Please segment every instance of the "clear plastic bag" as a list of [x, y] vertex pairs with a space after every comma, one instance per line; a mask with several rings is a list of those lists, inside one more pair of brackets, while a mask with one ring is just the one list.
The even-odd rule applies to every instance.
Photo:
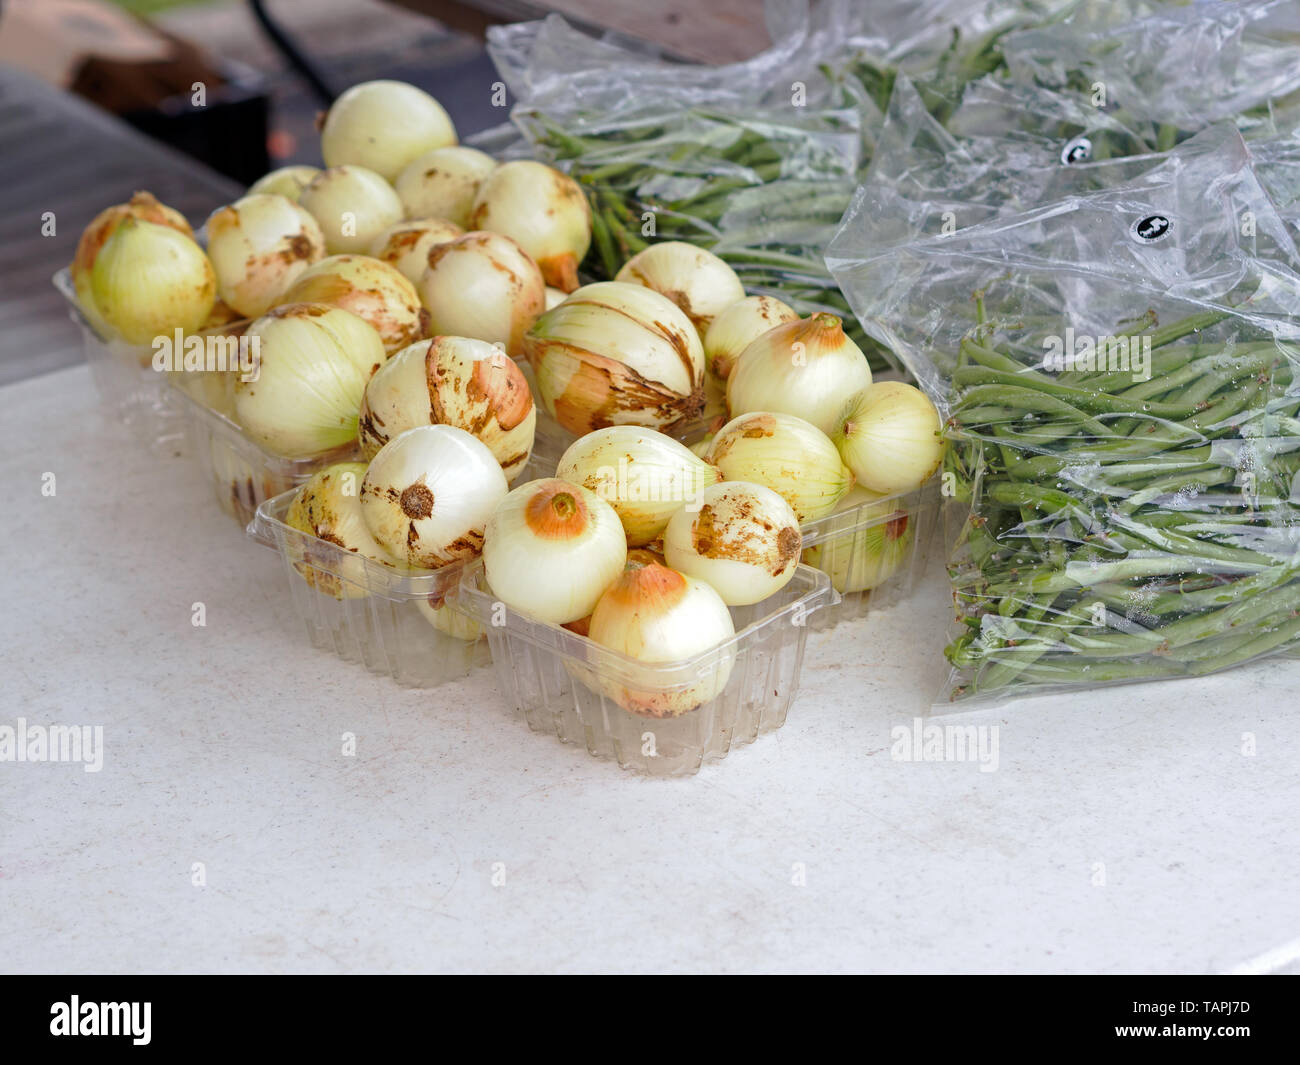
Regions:
[[944, 471], [944, 491], [965, 507], [950, 567], [959, 621], [946, 652], [953, 666], [948, 696], [956, 709], [1054, 689], [1203, 674], [1300, 646], [1300, 262], [1290, 235], [1253, 170], [1248, 146], [1230, 125], [1220, 125], [1147, 162], [1131, 179], [1014, 211], [1003, 208], [977, 224], [892, 245], [879, 242], [870, 189], [859, 195], [827, 258], [867, 330], [894, 349], [944, 411], [951, 444]]

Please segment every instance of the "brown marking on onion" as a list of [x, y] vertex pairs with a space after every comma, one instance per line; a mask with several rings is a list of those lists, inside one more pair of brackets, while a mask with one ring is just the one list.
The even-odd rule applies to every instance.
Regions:
[[575, 539], [586, 531], [590, 523], [590, 515], [585, 501], [579, 493], [570, 489], [564, 482], [554, 480], [544, 484], [528, 501], [524, 510], [525, 522], [530, 531], [540, 538], [552, 540], [564, 540]]

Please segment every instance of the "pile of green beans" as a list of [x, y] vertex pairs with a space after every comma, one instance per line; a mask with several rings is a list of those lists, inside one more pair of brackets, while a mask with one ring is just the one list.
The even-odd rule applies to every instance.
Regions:
[[950, 567], [961, 632], [945, 650], [957, 673], [952, 698], [1003, 690], [1201, 675], [1300, 645], [1300, 509], [1292, 488], [1300, 468], [1300, 349], [1273, 339], [1223, 341], [1210, 339], [1228, 312], [1206, 311], [1158, 328], [1150, 311], [1136, 334], [1151, 336], [1152, 377], [1137, 383], [1128, 371], [1050, 373], [1019, 360], [982, 324], [961, 345], [953, 381], [945, 472], [952, 495], [971, 504]]

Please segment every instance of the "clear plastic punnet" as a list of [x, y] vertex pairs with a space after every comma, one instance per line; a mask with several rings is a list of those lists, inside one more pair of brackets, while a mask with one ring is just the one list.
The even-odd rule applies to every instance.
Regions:
[[865, 328], [896, 351], [943, 411], [950, 444], [941, 482], [959, 517], [949, 564], [957, 615], [946, 652], [953, 671], [937, 710], [977, 708], [1024, 695], [1122, 682], [1200, 676], [1268, 655], [1292, 653], [1300, 644], [1300, 263], [1292, 238], [1253, 169], [1248, 145], [1232, 126], [1215, 127], [1144, 163], [1145, 170], [1125, 181], [1015, 210], [1006, 208], [971, 225], [891, 244], [877, 240], [873, 189], [862, 189], [826, 257]]
[[796, 694], [812, 618], [836, 597], [827, 575], [802, 564], [781, 592], [751, 607], [731, 607], [736, 633], [731, 639], [681, 662], [645, 663], [597, 644], [584, 636], [511, 610], [487, 588], [481, 561], [463, 569], [457, 607], [474, 619], [486, 634], [499, 689], [534, 731], [553, 734], [562, 741], [583, 746], [595, 757], [616, 760], [621, 767], [656, 776], [676, 776], [696, 773], [701, 765], [782, 726]]
[[293, 603], [313, 646], [327, 650], [408, 687], [429, 688], [466, 675], [475, 666], [489, 663], [488, 649], [477, 625], [447, 605], [458, 589], [463, 564], [454, 564], [433, 572], [402, 570], [358, 556], [343, 548], [289, 526], [284, 519], [296, 492], [291, 490], [261, 502], [247, 531], [253, 538], [276, 549], [282, 558]]

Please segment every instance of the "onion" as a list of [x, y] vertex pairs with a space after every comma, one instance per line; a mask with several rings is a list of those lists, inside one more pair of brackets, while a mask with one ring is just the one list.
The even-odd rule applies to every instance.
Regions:
[[483, 634], [482, 628], [477, 621], [435, 597], [428, 599], [419, 599], [415, 601], [419, 611], [434, 628], [445, 635], [467, 642], [477, 641]]
[[843, 332], [841, 319], [828, 313], [817, 313], [806, 319], [789, 322], [765, 332], [744, 349], [727, 380], [727, 401], [732, 416], [757, 411], [773, 411], [791, 414], [809, 421], [827, 434], [832, 432], [846, 397], [872, 384], [870, 365], [858, 346]]
[[739, 416], [720, 429], [714, 439], [706, 459], [719, 468], [728, 481], [748, 481], [770, 488], [788, 502], [802, 524], [828, 515], [851, 486], [852, 474], [843, 463], [835, 446], [822, 431], [800, 418], [776, 412], [756, 412]]
[[396, 267], [413, 285], [418, 285], [428, 264], [428, 253], [432, 248], [461, 236], [463, 232], [457, 225], [439, 218], [415, 218], [399, 223], [376, 235], [369, 247], [369, 255]]
[[[716, 590], [706, 583], [656, 563], [629, 565], [615, 583], [601, 596], [590, 621], [590, 640], [645, 663], [675, 662], [699, 656], [734, 636], [734, 627], [729, 610]], [[697, 682], [647, 690], [628, 682], [627, 671], [609, 672], [582, 671], [588, 684], [595, 682], [603, 693], [630, 712], [649, 717], [675, 717], [695, 709], [717, 696], [726, 687], [735, 659], [726, 653]]]
[[284, 196], [253, 193], [213, 213], [207, 224], [207, 250], [216, 274], [220, 299], [246, 318], [260, 316], [278, 302], [295, 278], [325, 255], [324, 237], [316, 221], [306, 210]]
[[199, 330], [208, 318], [216, 300], [216, 278], [211, 263], [193, 239], [169, 225], [161, 225], [129, 216], [120, 219], [95, 257], [89, 276], [90, 297], [96, 318], [129, 344], [143, 345], [178, 328], [187, 333]]
[[708, 582], [730, 606], [752, 605], [773, 595], [791, 580], [799, 562], [802, 541], [798, 518], [787, 502], [779, 494], [761, 485], [739, 481], [730, 481], [704, 489], [698, 507], [682, 507], [671, 517], [664, 534], [664, 553], [669, 566], [683, 574]]
[[544, 308], [548, 311], [563, 302], [567, 297], [567, 293], [557, 288], [548, 285], [545, 289]]
[[501, 344], [512, 357], [523, 353], [524, 335], [544, 309], [544, 283], [538, 267], [512, 239], [496, 233], [471, 232], [451, 241], [437, 245], [428, 254], [428, 265], [419, 283], [419, 294], [431, 316], [433, 333], [467, 337]]
[[511, 491], [497, 508], [487, 526], [483, 551], [485, 574], [492, 592], [510, 608], [557, 625], [576, 622], [590, 614], [604, 591], [623, 569], [627, 552], [622, 525], [610, 505], [585, 488], [555, 478], [531, 481]]
[[676, 511], [697, 501], [704, 490], [721, 479], [719, 471], [695, 455], [684, 445], [655, 430], [631, 426], [614, 426], [596, 430], [573, 443], [560, 459], [555, 476], [589, 489], [611, 505], [621, 520], [630, 546], [646, 545], [660, 536]]
[[300, 195], [299, 202], [317, 220], [325, 237], [327, 251], [332, 254], [347, 253], [364, 253], [376, 236], [402, 219], [403, 209], [395, 191], [378, 173], [360, 166], [350, 165], [329, 168], [316, 176]]
[[617, 282], [603, 282], [581, 287], [556, 308], [543, 315], [525, 337], [524, 348], [535, 371], [539, 396], [545, 408], [564, 428], [577, 435], [615, 424], [639, 425], [671, 432], [699, 416], [703, 403], [704, 354], [697, 333], [685, 315], [668, 299], [644, 287]]
[[745, 297], [743, 286], [730, 266], [711, 252], [680, 241], [667, 241], [651, 245], [628, 260], [615, 276], [616, 281], [642, 285], [667, 297], [685, 313], [702, 337], [715, 318], [728, 308]]
[[82, 309], [98, 324], [102, 324], [102, 318], [98, 315], [90, 289], [90, 275], [96, 260], [105, 243], [123, 219], [130, 217], [169, 227], [193, 239], [193, 231], [184, 217], [176, 210], [160, 203], [151, 193], [141, 191], [134, 194], [128, 203], [110, 206], [99, 213], [82, 232], [69, 270], [70, 278]]
[[508, 482], [516, 479], [526, 466], [532, 452], [536, 414], [529, 388], [518, 365], [500, 349], [483, 341], [442, 335], [430, 341], [419, 341], [393, 356], [368, 382], [361, 406], [359, 438], [363, 454], [371, 458], [390, 438], [418, 425], [445, 424], [465, 429], [486, 444], [502, 467]]
[[506, 495], [507, 485], [499, 465], [485, 445], [466, 431], [446, 425], [425, 425], [405, 431], [392, 439], [372, 458], [361, 488], [361, 510], [374, 537], [390, 554], [414, 567], [435, 569], [455, 561], [476, 557], [482, 549], [484, 528], [498, 502]]
[[392, 566], [394, 560], [373, 537], [362, 516], [359, 493], [366, 471], [366, 463], [349, 462], [335, 464], [317, 472], [299, 488], [285, 516], [286, 525], [360, 556], [355, 560], [338, 558], [336, 553], [318, 550], [320, 557], [314, 558], [312, 545], [304, 545], [302, 561], [294, 566], [307, 583], [336, 598], [361, 598], [368, 594], [365, 564], [359, 559], [366, 559]]
[[304, 272], [284, 295], [284, 302], [316, 303], [342, 308], [365, 320], [376, 329], [387, 352], [397, 351], [428, 334], [428, 314], [422, 309], [415, 286], [390, 264], [362, 255], [335, 255], [321, 261]]
[[321, 152], [327, 167], [353, 164], [369, 168], [391, 182], [411, 161], [432, 150], [457, 143], [456, 131], [446, 111], [432, 96], [411, 84], [389, 80], [377, 80], [354, 85], [337, 98], [326, 115], [321, 132]]
[[251, 437], [268, 450], [285, 457], [304, 458], [349, 445], [357, 435], [357, 414], [366, 381], [385, 355], [380, 337], [368, 323], [345, 310], [312, 304], [291, 304], [276, 308], [250, 325], [245, 333], [256, 346], [259, 362], [256, 380], [235, 380], [235, 417]]
[[452, 146], [438, 148], [424, 154], [411, 161], [396, 178], [394, 186], [409, 218], [426, 217], [444, 219], [463, 229], [472, 227], [470, 218], [476, 193], [482, 180], [497, 167], [496, 161], [485, 153], [469, 147]]
[[914, 518], [892, 497], [884, 497], [856, 485], [841, 501], [832, 514], [838, 514], [861, 507], [860, 514], [853, 519], [853, 525], [875, 519], [875, 524], [837, 535], [832, 527], [826, 540], [803, 551], [804, 562], [827, 573], [835, 589], [843, 594], [865, 591], [876, 587], [895, 573], [907, 559], [915, 537]]
[[757, 295], [744, 298], [728, 307], [716, 317], [702, 338], [708, 369], [719, 378], [725, 381], [742, 352], [753, 341], [775, 327], [798, 319], [797, 313], [782, 301], [768, 295]]
[[879, 382], [852, 396], [839, 413], [834, 426], [832, 438], [859, 483], [870, 490], [884, 494], [908, 492], [920, 487], [941, 464], [944, 448], [938, 412], [928, 398], [915, 387], [899, 382]]
[[481, 181], [475, 198], [470, 223], [473, 228], [501, 233], [514, 239], [538, 265], [547, 283], [570, 293], [578, 287], [577, 269], [591, 242], [591, 213], [585, 195], [573, 179], [539, 162], [519, 160], [500, 164]]
[[297, 203], [302, 192], [320, 172], [319, 168], [303, 165], [292, 165], [273, 170], [251, 185], [248, 190], [248, 194], [275, 194], [284, 196]]

